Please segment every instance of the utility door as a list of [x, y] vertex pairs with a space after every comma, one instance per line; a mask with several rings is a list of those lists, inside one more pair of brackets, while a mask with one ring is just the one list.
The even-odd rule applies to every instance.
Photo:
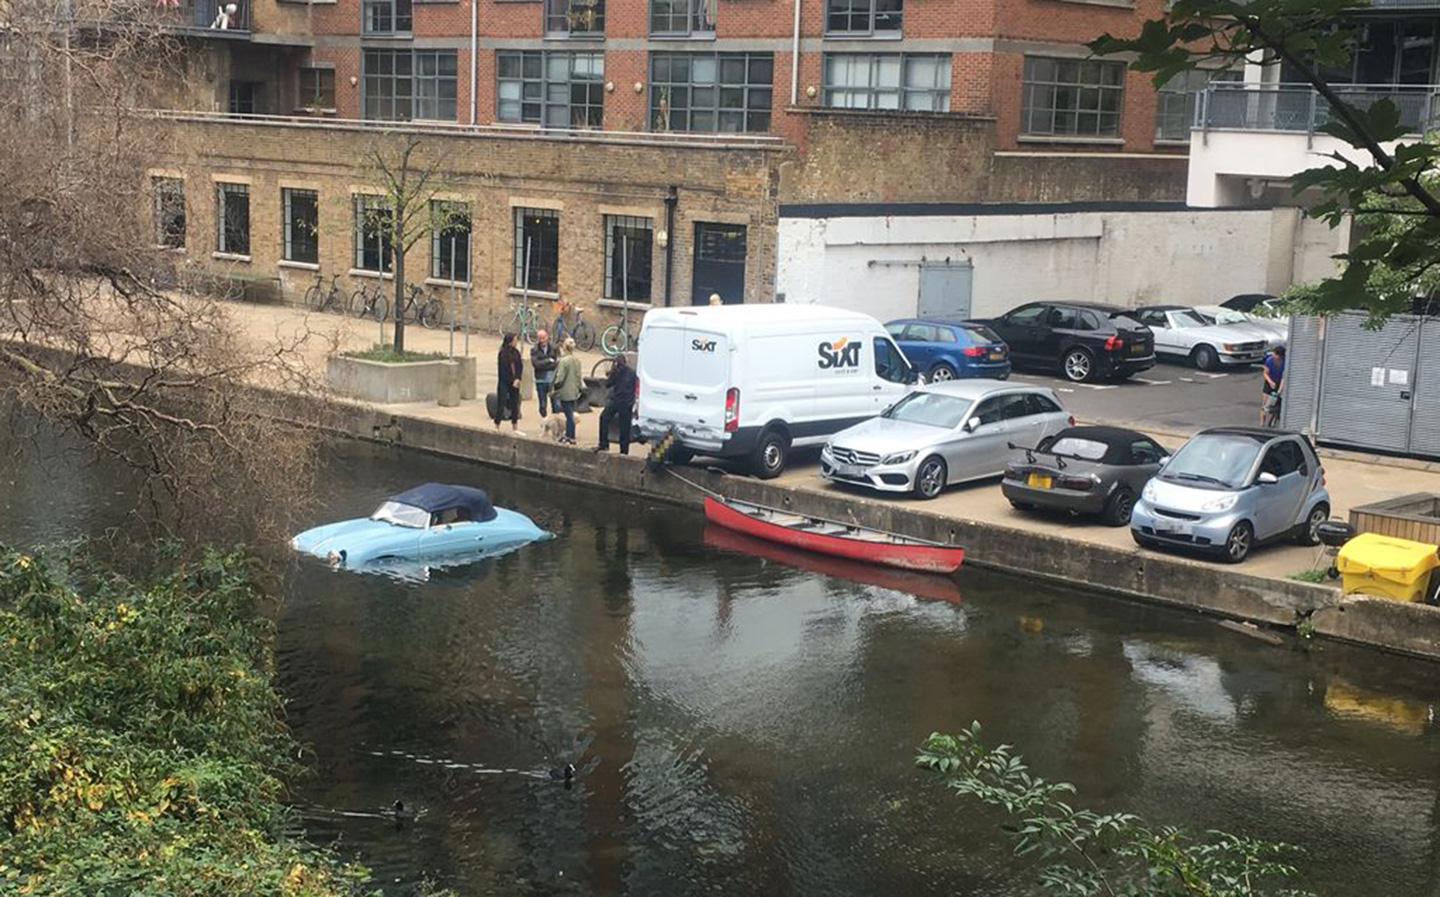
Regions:
[[1412, 398], [1419, 346], [1419, 326], [1414, 318], [1398, 316], [1381, 330], [1366, 330], [1363, 315], [1344, 314], [1331, 317], [1326, 329], [1318, 435], [1325, 440], [1397, 452], [1408, 452]]
[[973, 268], [969, 262], [958, 263], [950, 262], [943, 263], [921, 262], [920, 285], [917, 316], [924, 318], [932, 317], [967, 318], [971, 316]]
[[707, 305], [712, 294], [719, 294], [724, 304], [738, 304], [744, 301], [745, 268], [747, 249], [747, 231], [744, 225], [697, 222], [695, 226], [694, 255], [692, 282], [692, 305]]

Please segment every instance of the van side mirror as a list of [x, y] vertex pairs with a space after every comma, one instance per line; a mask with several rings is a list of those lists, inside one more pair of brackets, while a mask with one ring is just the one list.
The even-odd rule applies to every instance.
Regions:
[[964, 422], [963, 429], [966, 432], [973, 432], [982, 423], [978, 417], [973, 417]]
[[1278, 482], [1278, 477], [1273, 473], [1267, 471], [1265, 472], [1261, 472], [1257, 477], [1257, 483], [1261, 485], [1271, 485]]

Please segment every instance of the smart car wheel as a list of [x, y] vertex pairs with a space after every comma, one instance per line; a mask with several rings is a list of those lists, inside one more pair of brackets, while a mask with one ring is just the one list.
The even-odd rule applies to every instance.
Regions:
[[769, 430], [762, 434], [755, 450], [754, 469], [757, 476], [763, 479], [770, 479], [779, 475], [785, 468], [790, 445], [788, 437], [780, 430]]
[[940, 457], [932, 456], [923, 461], [918, 469], [914, 488], [917, 495], [925, 499], [933, 499], [940, 495], [945, 487], [947, 478], [947, 469], [944, 461]]
[[955, 369], [948, 364], [942, 362], [935, 365], [931, 370], [929, 374], [929, 382], [935, 383], [949, 381], [956, 379], [957, 375]]
[[1203, 371], [1214, 371], [1219, 365], [1218, 353], [1209, 345], [1199, 345], [1192, 352], [1192, 360], [1196, 368]]
[[1095, 366], [1094, 359], [1088, 351], [1082, 348], [1075, 348], [1068, 351], [1062, 360], [1062, 372], [1065, 378], [1073, 382], [1088, 382], [1095, 378]]
[[1296, 540], [1300, 545], [1313, 546], [1319, 543], [1318, 527], [1329, 518], [1329, 508], [1327, 504], [1321, 503], [1311, 510], [1304, 523], [1297, 529]]
[[1135, 501], [1134, 493], [1127, 487], [1121, 486], [1115, 491], [1107, 502], [1102, 515], [1103, 522], [1111, 526], [1120, 526], [1129, 524]]
[[1223, 548], [1223, 559], [1230, 563], [1239, 563], [1245, 560], [1253, 546], [1254, 540], [1254, 532], [1251, 524], [1242, 520], [1233, 527], [1227, 536]]

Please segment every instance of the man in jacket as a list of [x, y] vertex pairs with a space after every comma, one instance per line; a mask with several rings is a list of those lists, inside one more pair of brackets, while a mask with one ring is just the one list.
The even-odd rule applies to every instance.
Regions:
[[618, 424], [620, 454], [627, 455], [631, 436], [632, 412], [636, 395], [637, 381], [636, 375], [627, 362], [624, 353], [616, 356], [606, 382], [608, 393], [606, 404], [599, 418], [599, 443], [595, 450], [606, 453], [609, 449], [609, 428], [612, 420]]
[[558, 361], [554, 345], [549, 342], [547, 332], [541, 328], [536, 335], [536, 343], [531, 350], [531, 360], [534, 372], [535, 387], [539, 413], [542, 418], [547, 417], [547, 399], [550, 395], [555, 371]]

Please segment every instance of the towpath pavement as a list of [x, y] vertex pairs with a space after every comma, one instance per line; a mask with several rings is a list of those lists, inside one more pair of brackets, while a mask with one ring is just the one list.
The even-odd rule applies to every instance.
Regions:
[[[230, 303], [231, 318], [258, 346], [293, 340], [304, 332], [313, 335], [300, 350], [305, 364], [318, 379], [323, 378], [325, 358], [330, 352], [363, 349], [377, 343], [380, 332], [377, 323], [338, 315], [313, 313], [291, 307]], [[1325, 452], [1322, 461], [1333, 502], [1332, 515], [1344, 518], [1353, 507], [1413, 492], [1440, 492], [1440, 472], [1436, 465], [1341, 452]], [[1126, 527], [1112, 528], [1065, 516], [1022, 513], [1011, 508], [994, 480], [949, 489], [939, 498], [924, 504], [925, 510], [944, 515], [1053, 534], [1061, 533], [1077, 540], [1137, 550]], [[494, 389], [499, 336], [493, 332], [471, 332], [469, 353], [477, 358], [477, 399], [452, 408], [423, 403], [378, 406], [385, 411], [478, 429], [495, 429], [485, 412], [483, 397]], [[1240, 568], [1251, 574], [1282, 578], [1330, 561], [1321, 559], [1321, 549], [1279, 543], [1257, 549]], [[790, 466], [778, 482], [792, 489], [847, 492], [820, 479], [816, 451], [795, 451]], [[450, 332], [411, 326], [405, 330], [408, 350], [449, 353]], [[519, 439], [545, 439], [534, 398], [522, 402]], [[577, 414], [577, 450], [588, 450], [597, 444], [599, 413]], [[1172, 426], [1150, 430], [1163, 445], [1176, 449], [1186, 435]], [[598, 353], [580, 353], [586, 373], [603, 357]], [[456, 329], [455, 353], [464, 354], [464, 333]], [[740, 466], [728, 463], [716, 465], [740, 473]], [[903, 496], [887, 500], [917, 503], [915, 498]], [[632, 454], [647, 451], [641, 446], [632, 448]], [[387, 340], [394, 325], [386, 325]]]

